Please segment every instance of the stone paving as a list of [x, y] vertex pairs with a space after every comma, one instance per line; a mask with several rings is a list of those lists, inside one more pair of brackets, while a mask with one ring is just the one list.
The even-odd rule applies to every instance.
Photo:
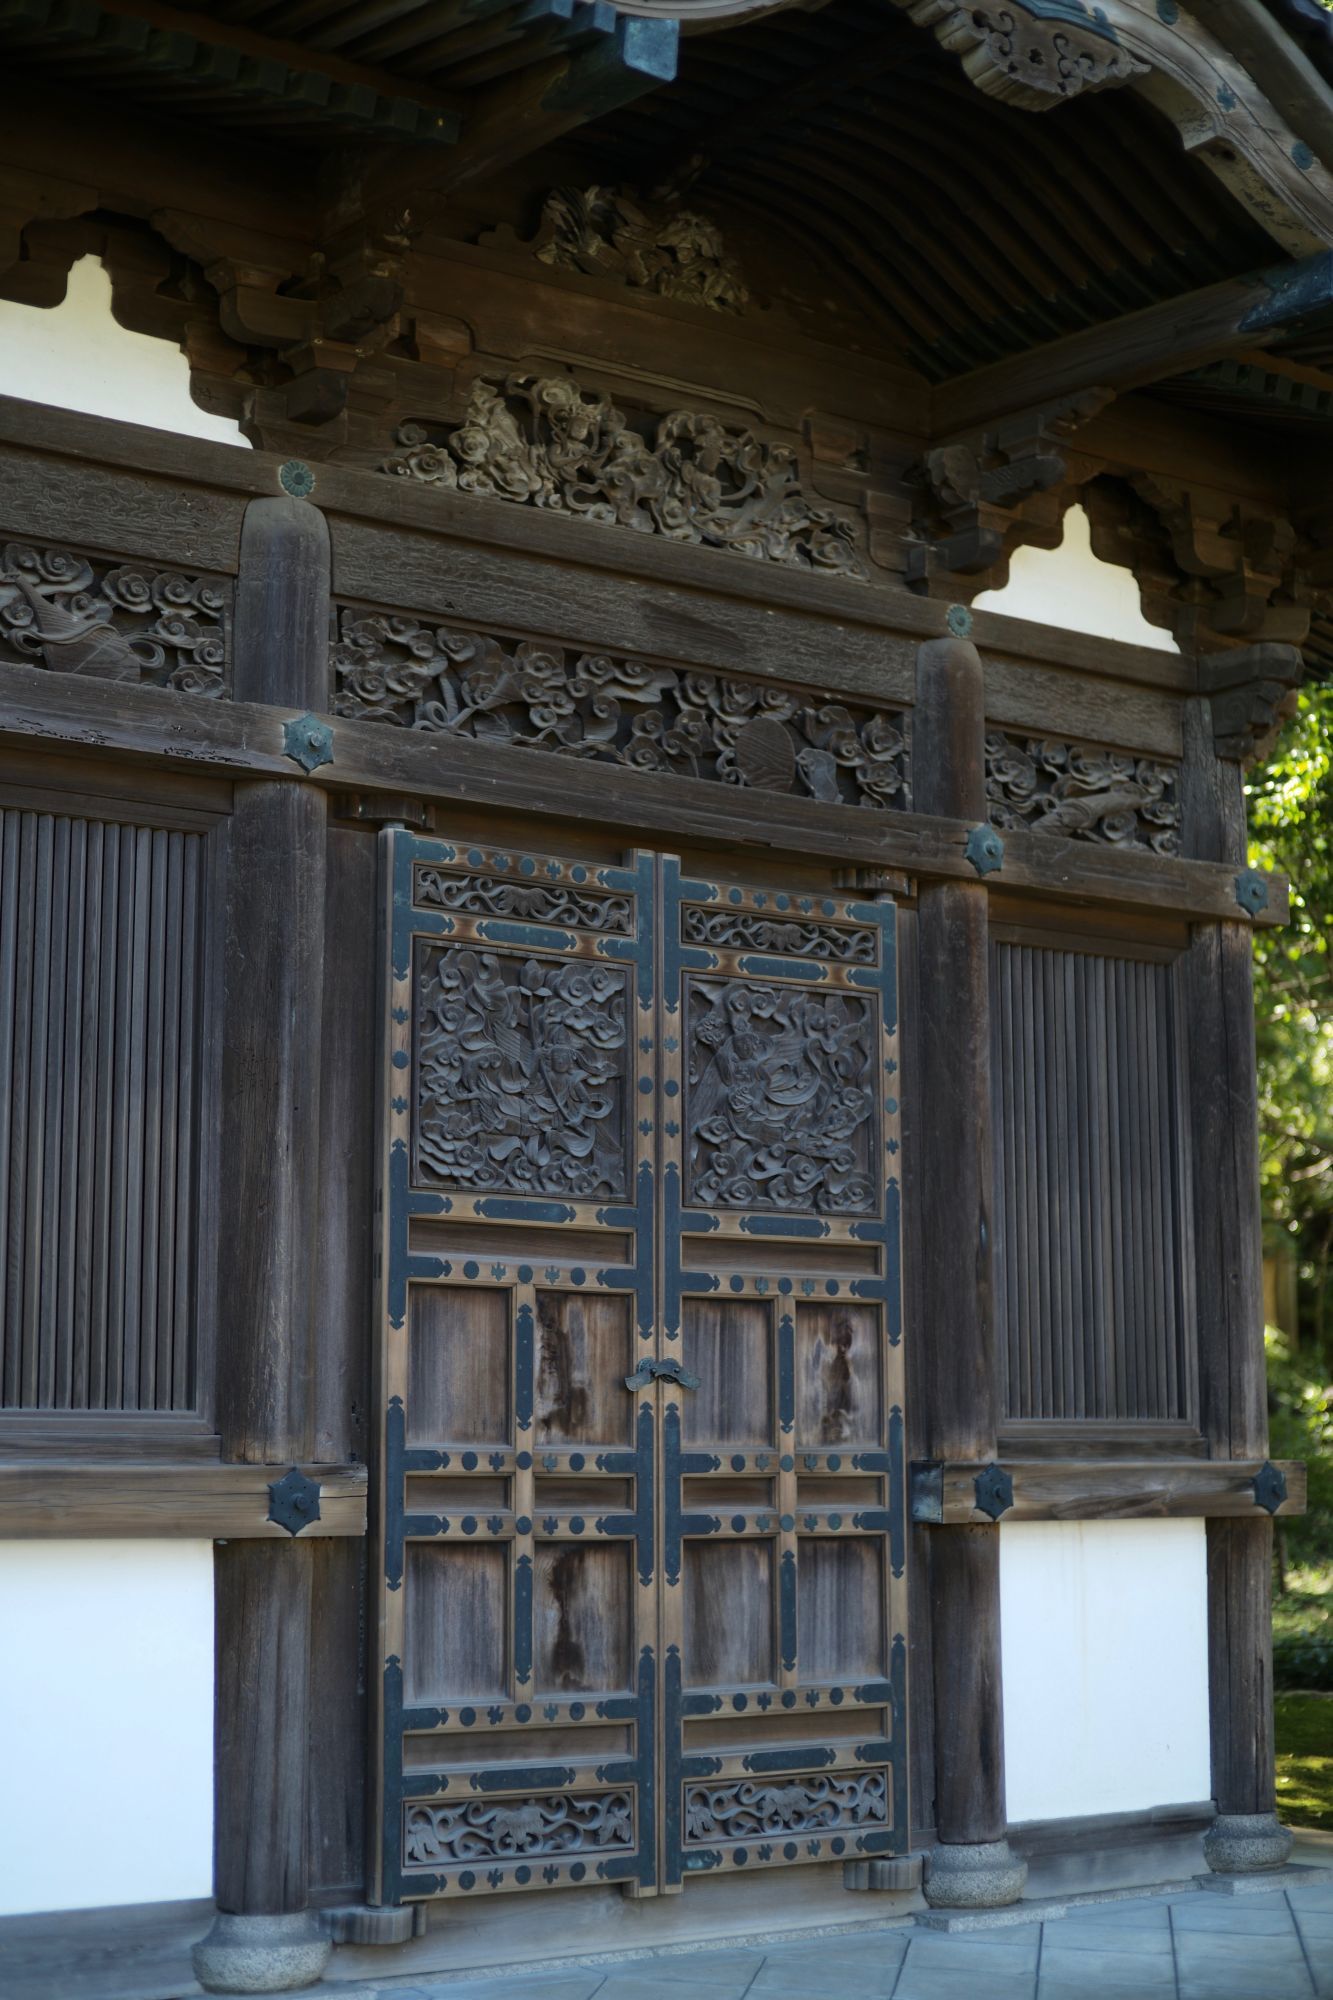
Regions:
[[595, 2000], [1312, 2000], [1333, 1995], [1333, 1872], [1322, 1869], [1234, 1897], [1199, 1889], [1074, 1905], [1061, 1917], [998, 1929], [940, 1932], [909, 1922], [781, 1943], [681, 1952], [545, 1973], [530, 1969], [487, 1978], [400, 1980], [338, 1989], [342, 2000]]

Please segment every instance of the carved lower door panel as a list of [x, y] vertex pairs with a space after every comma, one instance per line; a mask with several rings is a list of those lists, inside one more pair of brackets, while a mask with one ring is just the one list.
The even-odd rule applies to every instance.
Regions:
[[682, 882], [675, 862], [641, 854], [621, 869], [424, 840], [386, 833], [382, 1159], [380, 1893], [385, 1902], [597, 1882], [651, 1895], [698, 1871], [886, 1853], [906, 1842], [901, 1480], [894, 1166], [892, 909], [828, 899], [776, 917], [773, 897]]

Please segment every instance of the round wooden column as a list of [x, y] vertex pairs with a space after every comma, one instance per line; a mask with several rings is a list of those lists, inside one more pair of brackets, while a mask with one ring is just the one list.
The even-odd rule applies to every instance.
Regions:
[[[917, 1138], [922, 1310], [908, 1362], [923, 1374], [926, 1435], [913, 1441], [913, 1456], [987, 1464], [996, 1452], [997, 1400], [991, 1265], [992, 1160], [987, 892], [979, 881], [925, 884], [917, 900], [919, 1096], [925, 1112]], [[929, 1859], [924, 1894], [939, 1907], [995, 1907], [1021, 1897], [1027, 1868], [1012, 1855], [1006, 1837], [999, 1597], [999, 1529], [994, 1526], [938, 1526], [929, 1535], [929, 1589], [934, 1692], [936, 1845]], [[975, 646], [960, 639], [927, 642], [918, 652], [913, 737], [914, 808], [981, 826], [986, 822], [983, 668]]]
[[[1196, 926], [1189, 949], [1190, 1097], [1195, 1217], [1200, 1423], [1215, 1458], [1264, 1459], [1268, 1446], [1251, 929], [1237, 908], [1237, 922]], [[1272, 1691], [1271, 1596], [1273, 1523], [1258, 1507], [1252, 1518], [1214, 1518], [1207, 1523], [1208, 1627], [1212, 1788], [1218, 1816], [1203, 1842], [1210, 1868], [1219, 1873], [1247, 1873], [1280, 1865], [1290, 1852], [1291, 1836], [1276, 1818]], [[1190, 857], [1247, 866], [1247, 836], [1241, 767], [1215, 754], [1210, 706], [1201, 698], [1184, 706], [1183, 817]]]
[[[224, 964], [217, 1414], [224, 1460], [293, 1465], [312, 1457], [314, 1328], [319, 1150], [319, 1059], [323, 1000], [326, 808], [323, 791], [307, 782], [295, 759], [291, 778], [237, 785], [228, 841]], [[215, 1837], [216, 1922], [194, 1953], [196, 1977], [211, 1992], [285, 1991], [318, 1979], [332, 1949], [309, 1907], [309, 1777], [312, 1544], [293, 1539], [235, 1541], [216, 1550]], [[329, 544], [325, 518], [306, 502], [275, 498], [252, 502], [245, 516], [234, 628], [235, 697], [318, 713], [328, 709]]]

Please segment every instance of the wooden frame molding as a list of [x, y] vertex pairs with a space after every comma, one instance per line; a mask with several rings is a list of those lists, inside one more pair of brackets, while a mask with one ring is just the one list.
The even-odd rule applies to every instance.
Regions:
[[[1265, 1518], [1254, 1491], [1254, 1481], [1269, 1465], [1286, 1480], [1286, 1496], [1274, 1511], [1283, 1516], [1300, 1515], [1306, 1507], [1306, 1468], [1301, 1462], [1260, 1460], [1102, 1461], [1083, 1459], [1029, 1461], [1001, 1458], [995, 1464], [1012, 1485], [1012, 1500], [1000, 1514], [1000, 1522], [1202, 1517]], [[984, 1525], [995, 1517], [976, 1505], [976, 1481], [995, 1470], [980, 1463], [917, 1461], [911, 1467], [911, 1518], [924, 1525]]]
[[[0, 1463], [0, 1539], [74, 1538], [247, 1539], [290, 1540], [288, 1529], [269, 1519], [270, 1488], [292, 1469], [282, 1464], [200, 1463], [145, 1464], [110, 1460], [59, 1464], [46, 1460], [12, 1459]], [[319, 1486], [319, 1517], [300, 1531], [302, 1538], [359, 1537], [366, 1533], [367, 1473], [364, 1465], [306, 1463], [296, 1469]]]

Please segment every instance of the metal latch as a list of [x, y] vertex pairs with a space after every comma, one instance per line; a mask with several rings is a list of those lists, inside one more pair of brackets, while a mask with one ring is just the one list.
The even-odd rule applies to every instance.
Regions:
[[699, 1387], [699, 1378], [686, 1370], [678, 1360], [670, 1358], [664, 1360], [646, 1359], [640, 1362], [635, 1371], [624, 1378], [626, 1388], [633, 1392], [648, 1386], [652, 1380], [661, 1378], [671, 1380], [682, 1388], [693, 1389]]

